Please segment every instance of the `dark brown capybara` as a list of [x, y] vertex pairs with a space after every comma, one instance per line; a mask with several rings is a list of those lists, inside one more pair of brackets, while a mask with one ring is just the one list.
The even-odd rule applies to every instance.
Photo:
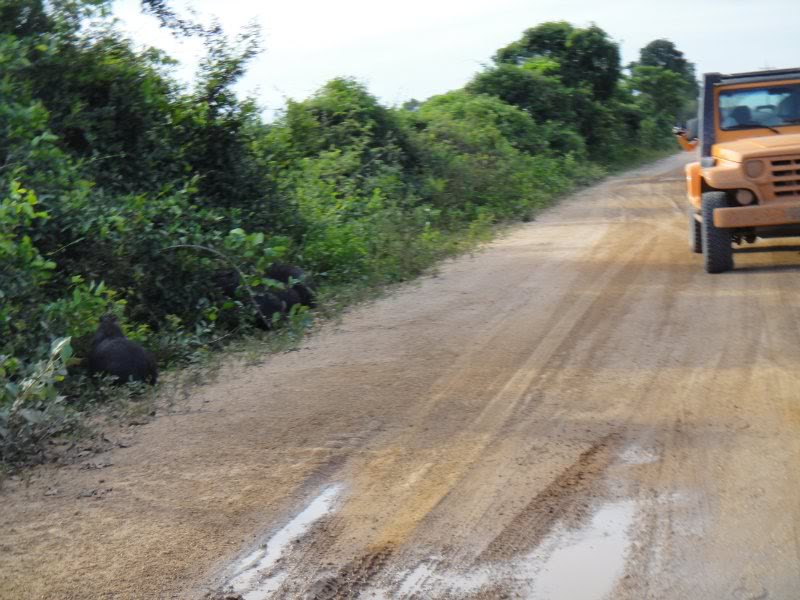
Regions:
[[310, 307], [314, 307], [315, 286], [304, 270], [299, 267], [280, 262], [273, 262], [265, 273], [267, 277], [285, 284], [293, 282], [291, 288], [296, 292], [301, 304]]
[[235, 298], [237, 290], [240, 284], [240, 277], [237, 271], [233, 269], [220, 269], [212, 273], [211, 280], [216, 288], [217, 288], [226, 296], [230, 298]]
[[266, 322], [266, 323], [260, 318], [256, 318], [256, 324], [259, 328], [266, 329], [271, 329], [276, 319], [276, 313], [282, 317], [289, 313], [292, 307], [296, 305], [302, 304], [299, 296], [293, 288], [286, 289], [272, 289], [268, 291], [259, 293], [255, 296], [255, 300]]
[[[296, 292], [301, 304], [310, 307], [314, 307], [315, 286], [308, 275], [299, 267], [279, 262], [273, 262], [263, 276], [286, 285], [292, 283], [291, 288]], [[221, 269], [214, 272], [211, 279], [216, 287], [226, 296], [232, 298], [236, 297], [241, 281], [239, 274], [233, 269]]]
[[[260, 316], [256, 314], [256, 325], [263, 329], [271, 329], [273, 325], [278, 319], [274, 316], [277, 312], [282, 318], [291, 311], [292, 307], [299, 304], [311, 307], [315, 307], [315, 287], [309, 276], [299, 267], [280, 262], [273, 262], [263, 275], [284, 287], [274, 284], [266, 290], [262, 285], [254, 290], [254, 299], [267, 323]], [[233, 298], [239, 297], [241, 301], [247, 303], [246, 299], [241, 297], [240, 285], [241, 279], [238, 272], [234, 269], [220, 269], [213, 273], [211, 279], [215, 287], [228, 297]]]
[[157, 380], [157, 368], [155, 358], [140, 345], [126, 337], [119, 326], [115, 316], [111, 314], [106, 314], [101, 317], [97, 330], [92, 340], [90, 349], [87, 359], [87, 366], [90, 373], [100, 373], [116, 377], [115, 383], [125, 383], [132, 380], [155, 384]]

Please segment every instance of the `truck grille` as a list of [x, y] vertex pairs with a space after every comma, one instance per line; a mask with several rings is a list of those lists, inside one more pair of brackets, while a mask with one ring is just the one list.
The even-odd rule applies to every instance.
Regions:
[[770, 159], [770, 183], [775, 198], [796, 197], [800, 197], [800, 157], [782, 157]]

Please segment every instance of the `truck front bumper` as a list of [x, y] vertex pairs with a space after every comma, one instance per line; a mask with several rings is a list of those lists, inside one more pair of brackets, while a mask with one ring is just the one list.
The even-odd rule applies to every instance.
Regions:
[[715, 227], [726, 228], [741, 228], [793, 224], [800, 224], [800, 202], [791, 204], [771, 205], [762, 205], [739, 207], [720, 208], [715, 210], [713, 219]]

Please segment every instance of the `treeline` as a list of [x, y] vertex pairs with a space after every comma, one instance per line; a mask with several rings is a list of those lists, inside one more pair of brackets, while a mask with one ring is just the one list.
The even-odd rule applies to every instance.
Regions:
[[142, 6], [178, 35], [201, 36], [207, 50], [194, 85], [188, 90], [170, 76], [171, 59], [156, 49], [141, 50], [120, 34], [109, 14], [111, 0], [5, 0], [0, 6], [0, 422], [0, 460], [17, 460], [30, 444], [62, 431], [80, 394], [81, 369], [66, 369], [85, 355], [88, 341], [102, 313], [114, 311], [127, 335], [152, 349], [162, 365], [181, 359], [233, 328], [245, 329], [254, 321], [249, 304], [226, 297], [213, 283], [213, 273], [230, 266], [213, 254], [179, 246], [204, 246], [226, 254], [258, 287], [269, 264], [278, 258], [304, 267], [324, 289], [344, 285], [371, 286], [408, 279], [498, 221], [531, 218], [537, 210], [573, 187], [670, 145], [669, 128], [691, 111], [696, 91], [693, 68], [671, 42], [658, 40], [646, 46], [628, 76], [620, 63], [619, 46], [599, 27], [578, 28], [563, 22], [541, 24], [495, 54], [494, 61], [461, 90], [395, 108], [383, 106], [357, 81], [335, 78], [307, 100], [290, 102], [276, 121], [264, 123], [255, 100], [237, 98], [232, 89], [259, 48], [258, 32], [249, 28], [232, 43], [218, 27], [203, 27], [178, 18], [162, 0], [145, 0]]

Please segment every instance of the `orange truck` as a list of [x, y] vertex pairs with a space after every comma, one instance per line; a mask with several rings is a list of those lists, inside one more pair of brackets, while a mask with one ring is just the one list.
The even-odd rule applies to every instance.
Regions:
[[678, 143], [687, 151], [699, 151], [699, 160], [685, 166], [689, 202], [689, 237], [691, 251], [703, 254], [706, 272], [719, 273], [733, 269], [733, 244], [753, 243], [759, 238], [800, 236], [800, 68], [724, 75], [716, 73], [704, 74], [698, 119], [688, 121], [686, 128], [675, 128]]

